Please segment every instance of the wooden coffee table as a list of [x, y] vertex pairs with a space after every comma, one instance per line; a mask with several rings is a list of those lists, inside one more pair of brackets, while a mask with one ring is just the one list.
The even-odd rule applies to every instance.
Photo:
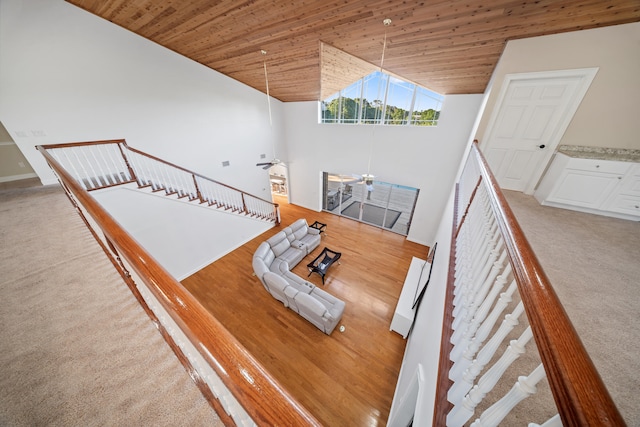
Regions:
[[322, 282], [324, 285], [324, 280], [326, 273], [328, 269], [333, 263], [338, 261], [341, 257], [341, 253], [328, 249], [326, 246], [319, 255], [311, 262], [307, 266], [310, 272], [308, 277], [314, 272], [318, 274], [322, 277]]

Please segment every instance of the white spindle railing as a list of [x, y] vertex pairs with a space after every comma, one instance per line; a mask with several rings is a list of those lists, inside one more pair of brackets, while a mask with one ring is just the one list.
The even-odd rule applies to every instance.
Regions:
[[[490, 206], [489, 197], [486, 186], [480, 185], [471, 199], [467, 213], [456, 237], [457, 252], [455, 263], [457, 276], [455, 282], [453, 315], [450, 359], [453, 363], [448, 376], [454, 382], [446, 396], [453, 406], [447, 417], [447, 426], [460, 427], [472, 418], [478, 406], [494, 388], [506, 371], [524, 351], [524, 346], [532, 337], [531, 329], [527, 328], [518, 340], [512, 340], [501, 358], [489, 366], [506, 339], [525, 316], [523, 303], [519, 301], [512, 313], [506, 315], [499, 328], [494, 327], [497, 318], [510, 301], [516, 288], [515, 282], [512, 278], [512, 267], [508, 260], [504, 240]], [[479, 419], [474, 422], [476, 426], [498, 425], [492, 423], [496, 420], [502, 420], [518, 402], [530, 394], [518, 395], [519, 401], [513, 394], [509, 398], [494, 405], [489, 413], [485, 411]], [[511, 278], [512, 282], [507, 293], [499, 295]], [[477, 377], [486, 369], [484, 374], [476, 384]], [[478, 179], [466, 179], [471, 183]], [[536, 388], [528, 388], [533, 393]], [[526, 381], [517, 387], [526, 385]], [[490, 339], [486, 341], [492, 331]]]
[[[448, 358], [441, 357], [434, 424], [455, 427], [471, 424], [476, 427], [496, 426], [503, 422], [510, 425], [525, 418], [530, 418], [530, 427], [625, 425], [567, 317], [498, 187], [479, 150], [474, 145], [458, 183], [450, 267], [448, 298], [452, 304], [446, 308], [442, 345]], [[517, 404], [528, 397], [533, 400], [524, 413], [518, 411]], [[548, 384], [543, 395], [538, 393], [540, 381]]]
[[197, 177], [198, 185], [200, 189], [203, 201], [212, 206], [216, 206], [226, 210], [237, 211], [244, 211], [244, 208], [242, 194], [226, 186]]
[[501, 422], [517, 404], [526, 398], [533, 395], [537, 392], [536, 386], [545, 376], [543, 365], [539, 364], [527, 377], [521, 376], [508, 393], [501, 399], [485, 411], [483, 412], [481, 416], [472, 423], [470, 427], [489, 427], [498, 426]]
[[141, 188], [149, 188], [154, 192], [162, 192], [166, 195], [174, 195], [178, 198], [203, 203], [216, 208], [272, 222], [279, 223], [278, 205], [202, 176], [129, 147], [124, 140], [52, 145], [45, 147], [52, 155], [80, 184], [84, 189], [89, 191], [134, 182]]
[[121, 147], [119, 143], [108, 143], [110, 144], [82, 145], [75, 147], [71, 150], [63, 147], [57, 148], [53, 148], [49, 151], [55, 159], [68, 171], [72, 174], [84, 189], [89, 190], [108, 187], [134, 181], [132, 176], [121, 153]]

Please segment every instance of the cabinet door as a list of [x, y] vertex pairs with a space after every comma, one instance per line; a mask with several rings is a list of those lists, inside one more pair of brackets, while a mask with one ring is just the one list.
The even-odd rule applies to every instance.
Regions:
[[610, 211], [629, 215], [640, 216], [640, 196], [636, 196], [624, 194], [617, 194], [611, 201], [607, 203], [606, 210]]
[[601, 173], [570, 169], [566, 169], [561, 176], [557, 184], [551, 193], [548, 199], [549, 201], [590, 208], [597, 209], [618, 184], [621, 178], [621, 174]]
[[624, 179], [621, 183], [620, 189], [620, 193], [640, 197], [640, 165], [634, 165], [634, 168], [626, 175]]

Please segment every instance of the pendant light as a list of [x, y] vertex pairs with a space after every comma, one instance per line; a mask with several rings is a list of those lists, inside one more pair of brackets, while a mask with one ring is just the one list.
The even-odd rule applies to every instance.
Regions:
[[[367, 173], [362, 175], [362, 179], [366, 186], [368, 193], [369, 197], [372, 190], [373, 192], [373, 183], [375, 176], [370, 173], [371, 163], [373, 151], [373, 147], [375, 132], [375, 128], [377, 124], [378, 120], [375, 120], [373, 124], [372, 135], [370, 146], [369, 159], [368, 157]], [[385, 30], [383, 42], [383, 46], [380, 64], [380, 73], [382, 73], [387, 41], [387, 28], [391, 25], [392, 21], [389, 17], [383, 20], [383, 25], [385, 26]], [[381, 115], [380, 120], [382, 120], [382, 110]]]
[[[269, 83], [267, 69], [266, 58], [267, 50], [262, 50], [260, 51], [263, 56], [263, 65], [265, 80], [266, 92], [267, 104], [268, 108], [269, 124], [272, 130], [273, 127], [272, 122], [272, 114], [270, 98], [269, 87]], [[275, 155], [275, 145], [276, 144], [272, 143], [273, 156], [271, 161], [267, 162], [257, 163], [256, 166], [262, 166], [265, 170], [269, 169], [273, 166], [280, 164], [281, 162]]]

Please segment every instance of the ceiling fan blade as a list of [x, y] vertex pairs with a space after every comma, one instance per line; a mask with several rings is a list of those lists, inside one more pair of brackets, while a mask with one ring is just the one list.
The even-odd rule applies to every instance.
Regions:
[[269, 167], [273, 164], [272, 162], [269, 162], [265, 163], [257, 163], [256, 166], [262, 166], [269, 165]]
[[265, 167], [264, 165], [262, 169], [265, 170], [269, 169], [274, 165], [271, 163], [266, 164]]

